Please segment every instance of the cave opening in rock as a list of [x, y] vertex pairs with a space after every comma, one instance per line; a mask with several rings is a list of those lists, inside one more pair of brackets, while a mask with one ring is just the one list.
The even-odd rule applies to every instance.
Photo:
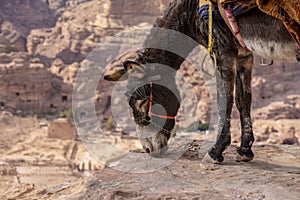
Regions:
[[68, 101], [68, 96], [64, 95], [62, 97], [62, 102], [64, 102]]

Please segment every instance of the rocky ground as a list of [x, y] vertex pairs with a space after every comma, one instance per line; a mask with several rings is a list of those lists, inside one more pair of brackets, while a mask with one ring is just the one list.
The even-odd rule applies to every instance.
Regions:
[[3, 194], [9, 188], [16, 184], [33, 183], [37, 185], [54, 184], [58, 184], [67, 180], [76, 180], [80, 177], [84, 177], [84, 171], [102, 169], [104, 165], [98, 162], [90, 156], [81, 142], [72, 140], [63, 140], [55, 138], [49, 138], [48, 133], [47, 120], [43, 119], [38, 119], [31, 117], [23, 118], [0, 112], [0, 124], [1, 128], [0, 133], [0, 173], [1, 177], [0, 186], [0, 193]]
[[[7, 199], [216, 199], [243, 199], [247, 200], [262, 199], [297, 199], [300, 195], [300, 149], [299, 145], [287, 145], [269, 144], [275, 139], [289, 137], [284, 134], [281, 138], [280, 124], [276, 135], [266, 134], [264, 139], [257, 139], [264, 136], [256, 135], [257, 141], [254, 146], [255, 159], [248, 163], [238, 163], [233, 160], [238, 145], [236, 141], [225, 151], [225, 162], [221, 165], [206, 166], [201, 164], [201, 159], [213, 142], [216, 134], [190, 133], [177, 133], [181, 141], [180, 145], [187, 143], [186, 151], [181, 157], [176, 148], [170, 148], [166, 158], [153, 158], [146, 154], [129, 152], [141, 148], [136, 138], [119, 137], [120, 133], [108, 134], [109, 138], [106, 142], [115, 147], [121, 147], [127, 154], [107, 162], [107, 166], [92, 156], [81, 141], [64, 140], [47, 137], [47, 121], [43, 119], [17, 117], [3, 112], [0, 118], [1, 127], [0, 136], [0, 172], [1, 176], [0, 185], [0, 199]], [[268, 127], [268, 122], [261, 122], [261, 128]], [[233, 129], [233, 134], [238, 135], [237, 129]], [[287, 122], [281, 121], [287, 126]], [[239, 141], [239, 135], [235, 139]]]
[[[8, 189], [17, 185], [30, 184], [34, 184], [39, 187], [44, 186], [53, 186], [65, 182], [78, 180], [81, 177], [89, 176], [92, 173], [105, 167], [105, 162], [99, 160], [91, 155], [84, 143], [79, 140], [80, 138], [73, 140], [67, 138], [69, 137], [50, 136], [49, 131], [51, 127], [49, 122], [46, 118], [26, 117], [15, 116], [8, 112], [0, 112], [0, 177], [0, 196], [5, 193]], [[106, 142], [110, 143], [115, 146], [117, 145], [127, 150], [140, 147], [136, 138], [122, 139], [120, 133], [113, 134], [109, 133]]]
[[[95, 173], [90, 177], [62, 183], [55, 186], [47, 187], [41, 187], [31, 184], [20, 185], [11, 188], [4, 194], [2, 198], [7, 199], [109, 199], [232, 199], [255, 200], [269, 199], [271, 200], [284, 199], [297, 200], [300, 196], [300, 164], [299, 155], [300, 150], [299, 146], [293, 146], [255, 145], [254, 150], [256, 154], [256, 159], [248, 163], [238, 163], [234, 161], [236, 146], [232, 144], [225, 154], [226, 158], [224, 164], [215, 166], [212, 168], [202, 168], [199, 160], [189, 156], [183, 156], [168, 166], [149, 173], [131, 173], [127, 171], [123, 171], [107, 168]], [[118, 165], [129, 166], [133, 168], [137, 165], [142, 165], [149, 161], [148, 155], [132, 153], [130, 156], [131, 162], [126, 159], [121, 159]], [[159, 159], [150, 163], [159, 166]], [[198, 141], [199, 147], [203, 143]]]

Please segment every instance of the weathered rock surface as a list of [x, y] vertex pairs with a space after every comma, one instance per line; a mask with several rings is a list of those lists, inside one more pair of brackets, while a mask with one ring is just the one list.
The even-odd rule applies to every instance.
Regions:
[[66, 63], [79, 62], [83, 60], [89, 52], [107, 36], [114, 35], [122, 30], [126, 27], [140, 24], [141, 23], [148, 23], [152, 24], [157, 16], [161, 14], [166, 4], [171, 0], [153, 1], [122, 0], [102, 1], [97, 0], [81, 1], [67, 1], [65, 10], [57, 20], [55, 26], [51, 28], [36, 29], [32, 31], [28, 38], [27, 48], [31, 55], [37, 55], [51, 59], [56, 58], [60, 58]]
[[[0, 183], [0, 196], [2, 196], [7, 189], [17, 184], [33, 183], [40, 186], [47, 184], [53, 185], [62, 183], [69, 180], [75, 181], [80, 177], [84, 176], [84, 174], [104, 167], [103, 163], [92, 157], [86, 150], [86, 148], [83, 143], [78, 140], [69, 140], [75, 138], [68, 138], [64, 135], [55, 135], [66, 140], [59, 139], [58, 137], [49, 138], [49, 132], [52, 127], [48, 127], [48, 121], [44, 119], [39, 119], [32, 117], [28, 117], [24, 118], [16, 116], [8, 112], [0, 112], [0, 156], [0, 174], [1, 178]], [[65, 132], [58, 132], [55, 134], [62, 134]]]
[[[1, 107], [0, 110], [4, 109], [16, 113], [27, 115], [37, 114], [41, 115], [46, 113], [51, 114], [59, 113], [65, 109], [70, 107], [71, 103], [72, 85], [69, 79], [65, 81], [54, 73], [51, 73], [45, 65], [37, 58], [31, 58], [27, 53], [12, 53], [10, 54], [0, 54], [3, 58], [0, 62], [0, 103]], [[74, 74], [69, 78], [73, 79]], [[67, 74], [66, 78], [70, 76]]]
[[25, 0], [21, 1], [15, 0], [5, 0], [0, 2], [1, 12], [1, 24], [4, 22], [10, 22], [17, 31], [21, 35], [26, 38], [30, 31], [30, 30], [45, 27], [50, 27], [54, 25], [56, 20], [53, 13], [49, 7], [46, 0]]
[[[60, 199], [236, 199], [255, 200], [260, 199], [273, 200], [286, 199], [295, 200], [299, 199], [300, 169], [299, 150], [299, 146], [284, 146], [261, 145], [253, 147], [257, 157], [252, 161], [248, 163], [237, 163], [233, 161], [236, 149], [236, 146], [231, 146], [225, 153], [226, 158], [224, 164], [208, 169], [201, 168], [199, 159], [192, 159], [184, 156], [170, 165], [154, 172], [138, 174], [119, 171], [107, 168], [98, 172], [91, 177], [80, 180], [49, 187], [40, 187], [32, 185], [23, 185], [12, 188], [4, 194], [3, 199], [15, 198], [30, 199], [34, 198], [43, 199], [51, 198]], [[133, 153], [131, 159], [138, 159], [138, 162], [147, 162], [147, 154], [142, 155]], [[120, 165], [124, 162], [132, 167], [137, 163], [120, 160]]]
[[[66, 107], [70, 106], [72, 91], [71, 83], [73, 83], [80, 63], [91, 50], [105, 38], [128, 28], [142, 23], [152, 24], [157, 16], [161, 14], [171, 0], [140, 1], [134, 0], [53, 0], [31, 0], [19, 1], [1, 1], [0, 40], [0, 54], [1, 92], [0, 105], [15, 112], [19, 110], [31, 110], [44, 113], [51, 112], [60, 112]], [[264, 119], [299, 119], [299, 79], [299, 63], [277, 63], [270, 67], [260, 67], [256, 60], [253, 82], [253, 116], [254, 120]], [[179, 84], [189, 83], [190, 87], [183, 94], [184, 104], [178, 116], [184, 126], [199, 120], [204, 123], [210, 122], [212, 113], [212, 90], [207, 88], [198, 70], [185, 63], [179, 73], [183, 76]], [[108, 83], [101, 83], [96, 95], [99, 119], [104, 120], [108, 119], [110, 114], [110, 92], [114, 86]], [[191, 92], [196, 95], [198, 102], [189, 98]], [[194, 107], [198, 108], [194, 112], [183, 112]], [[232, 117], [238, 119], [237, 111]], [[68, 104], [63, 100], [67, 98]], [[15, 95], [20, 93], [21, 97]]]
[[[39, 0], [35, 1], [29, 0], [22, 2], [14, 0], [1, 2], [0, 11], [1, 18], [0, 23], [0, 75], [1, 79], [0, 102], [1, 108], [15, 112], [19, 110], [27, 112], [32, 112], [40, 114], [51, 113], [58, 113], [70, 107], [72, 92], [72, 84], [75, 80], [76, 74], [81, 62], [89, 52], [107, 36], [112, 35], [121, 31], [126, 27], [144, 22], [152, 24], [157, 15], [161, 14], [165, 6], [169, 1], [165, 0], [152, 2], [144, 1], [141, 3], [133, 0], [124, 2], [120, 1], [76, 0], [49, 0], [51, 1]], [[103, 101], [109, 101], [109, 94], [101, 97]], [[127, 6], [138, 4], [133, 8]], [[109, 106], [105, 106], [104, 109], [109, 110]], [[101, 111], [102, 114], [107, 111]]]
[[59, 119], [55, 120], [48, 125], [48, 138], [54, 138], [64, 140], [77, 140], [78, 138], [77, 131], [76, 133], [76, 128], [74, 124], [69, 122], [67, 119]]

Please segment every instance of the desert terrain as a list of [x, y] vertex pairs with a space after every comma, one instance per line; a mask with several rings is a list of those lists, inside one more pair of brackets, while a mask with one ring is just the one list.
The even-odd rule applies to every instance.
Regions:
[[[194, 130], [190, 133], [185, 129], [200, 121], [204, 124], [211, 124], [213, 101], [211, 94], [200, 72], [188, 63], [184, 63], [179, 71], [178, 85], [184, 87], [185, 83], [190, 87], [181, 93], [183, 102], [177, 121], [179, 129], [178, 136], [186, 152], [174, 159], [171, 154], [177, 151], [169, 151], [171, 159], [155, 159], [146, 154], [133, 151], [141, 148], [134, 131], [133, 123], [120, 120], [115, 122], [111, 107], [123, 101], [122, 97], [112, 100], [112, 95], [115, 85], [100, 79], [95, 93], [95, 110], [106, 139], [105, 144], [120, 148], [125, 155], [109, 160], [99, 160], [81, 135], [77, 135], [72, 108], [73, 88], [78, 70], [82, 67], [93, 49], [107, 39], [121, 32], [151, 26], [157, 17], [161, 15], [171, 0], [22, 0], [2, 0], [0, 4], [0, 192], [0, 199], [240, 199], [244, 200], [265, 199], [300, 199], [300, 78], [300, 63], [275, 63], [271, 66], [260, 67], [260, 58], [256, 55], [252, 81], [253, 105], [252, 115], [255, 138], [254, 149], [255, 159], [248, 163], [238, 163], [234, 161], [235, 151], [240, 141], [240, 128], [238, 111], [234, 110], [232, 117], [232, 144], [225, 153], [225, 161], [222, 165], [212, 166], [202, 166], [200, 160], [216, 138], [216, 133]], [[197, 102], [189, 98], [190, 93], [195, 94]], [[130, 51], [129, 57], [135, 55], [135, 51]], [[184, 111], [196, 108], [192, 113]], [[204, 56], [205, 49], [199, 54]], [[96, 146], [100, 151], [103, 146]], [[112, 56], [107, 51], [107, 57]], [[170, 164], [164, 166], [165, 161]]]

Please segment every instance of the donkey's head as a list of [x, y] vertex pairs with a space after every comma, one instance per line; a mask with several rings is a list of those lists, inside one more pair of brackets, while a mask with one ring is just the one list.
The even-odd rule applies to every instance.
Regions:
[[[127, 80], [126, 95], [127, 99], [132, 111], [136, 125], [137, 125], [136, 130], [145, 151], [155, 156], [164, 153], [167, 149], [167, 144], [171, 135], [171, 131], [174, 127], [175, 123], [175, 117], [180, 106], [179, 99], [179, 94], [175, 82], [175, 73], [174, 77], [165, 70], [160, 70], [155, 67], [155, 64], [150, 64], [152, 67], [148, 67], [135, 61], [124, 61], [122, 69], [104, 77], [105, 80], [112, 81], [116, 81]], [[173, 86], [167, 86], [171, 84]]]

